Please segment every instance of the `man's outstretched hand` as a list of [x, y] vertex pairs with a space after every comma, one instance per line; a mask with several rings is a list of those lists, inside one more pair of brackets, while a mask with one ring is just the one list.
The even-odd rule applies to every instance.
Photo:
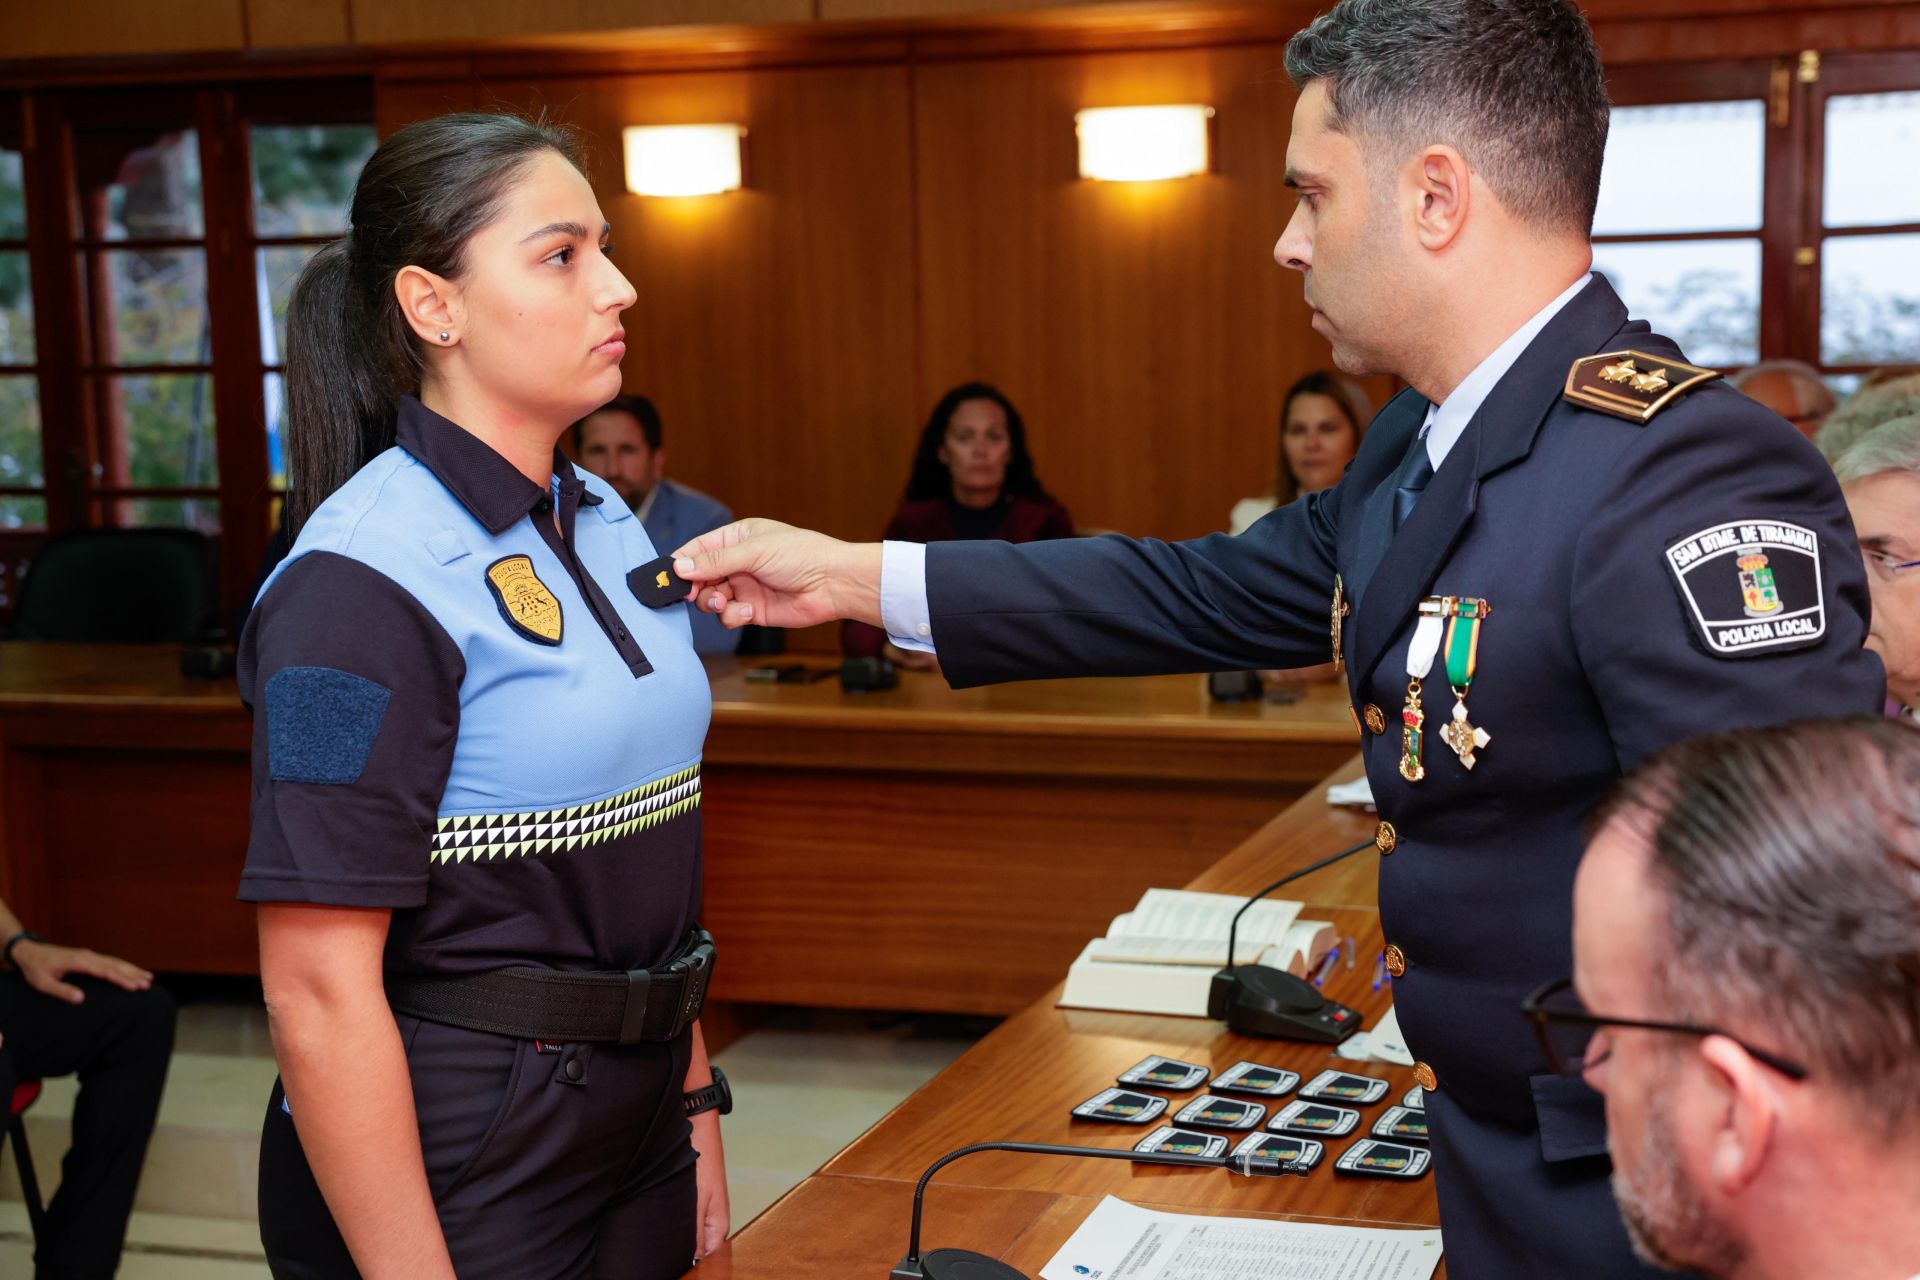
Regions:
[[674, 568], [679, 577], [696, 585], [691, 598], [702, 611], [719, 615], [729, 629], [753, 623], [794, 629], [845, 618], [882, 626], [880, 610], [881, 545], [877, 543], [854, 544], [765, 519], [745, 519], [707, 533], [676, 549]]

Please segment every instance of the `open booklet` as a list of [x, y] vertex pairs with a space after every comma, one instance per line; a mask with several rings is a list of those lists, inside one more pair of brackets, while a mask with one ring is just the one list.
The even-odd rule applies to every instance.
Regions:
[[[1205, 1017], [1212, 974], [1228, 963], [1227, 936], [1235, 913], [1246, 903], [1244, 897], [1151, 888], [1133, 910], [1114, 918], [1105, 936], [1091, 941], [1070, 968], [1061, 1006]], [[1300, 920], [1303, 903], [1270, 899], [1255, 904], [1240, 921], [1234, 961], [1240, 964], [1262, 963], [1303, 976], [1338, 942], [1331, 923]]]

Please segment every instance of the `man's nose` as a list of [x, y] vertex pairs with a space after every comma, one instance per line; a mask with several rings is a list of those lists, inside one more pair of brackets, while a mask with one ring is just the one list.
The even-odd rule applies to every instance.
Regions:
[[1297, 208], [1274, 247], [1274, 257], [1277, 264], [1283, 267], [1305, 272], [1311, 266], [1311, 245], [1304, 226], [1304, 207]]

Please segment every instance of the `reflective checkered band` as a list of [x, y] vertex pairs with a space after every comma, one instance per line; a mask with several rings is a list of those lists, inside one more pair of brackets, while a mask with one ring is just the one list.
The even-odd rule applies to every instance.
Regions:
[[570, 807], [537, 812], [442, 816], [438, 821], [431, 857], [435, 863], [475, 861], [536, 855], [588, 847], [670, 822], [698, 808], [701, 797], [700, 767], [696, 765], [608, 799]]

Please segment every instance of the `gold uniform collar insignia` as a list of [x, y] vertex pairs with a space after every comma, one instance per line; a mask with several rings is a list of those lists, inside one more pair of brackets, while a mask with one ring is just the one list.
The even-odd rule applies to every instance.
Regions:
[[1564, 388], [1564, 399], [1633, 422], [1642, 424], [1695, 388], [1721, 376], [1718, 372], [1671, 359], [1629, 350], [1587, 356], [1573, 363]]
[[515, 631], [537, 643], [556, 646], [561, 643], [563, 624], [561, 603], [537, 576], [529, 556], [518, 553], [493, 562], [486, 570], [486, 580], [502, 616]]

